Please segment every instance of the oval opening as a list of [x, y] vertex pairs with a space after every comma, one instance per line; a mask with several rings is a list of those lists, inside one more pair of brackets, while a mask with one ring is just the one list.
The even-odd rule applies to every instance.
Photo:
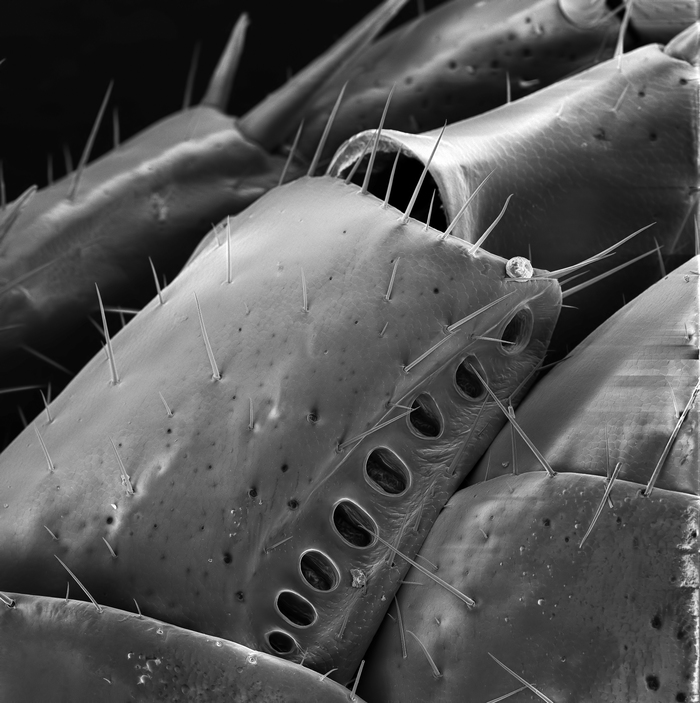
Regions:
[[308, 627], [316, 621], [317, 617], [317, 612], [310, 602], [298, 594], [292, 591], [283, 591], [278, 594], [276, 601], [276, 606], [280, 614], [291, 624], [298, 628]]
[[466, 357], [459, 365], [456, 370], [455, 377], [455, 384], [457, 389], [463, 397], [472, 400], [476, 400], [480, 399], [484, 396], [486, 391], [483, 385], [471, 367], [472, 362], [475, 366], [478, 362], [472, 357]]
[[267, 642], [270, 648], [277, 654], [286, 655], [290, 654], [296, 650], [298, 645], [292, 637], [283, 631], [273, 630], [266, 635]]
[[319, 591], [330, 591], [337, 587], [340, 579], [338, 570], [327, 556], [321, 552], [313, 550], [303, 554], [300, 561], [300, 570], [303, 578], [309, 586]]
[[501, 349], [505, 352], [510, 354], [520, 352], [526, 347], [530, 340], [534, 323], [532, 311], [528, 308], [520, 308], [514, 315], [506, 325], [501, 335], [502, 342], [500, 344]]
[[372, 487], [382, 493], [390, 495], [399, 495], [405, 491], [409, 483], [409, 472], [399, 457], [389, 449], [382, 446], [371, 451], [365, 462], [365, 475]]
[[442, 418], [436, 403], [430, 395], [424, 393], [418, 396], [412, 403], [413, 412], [408, 415], [409, 426], [418, 436], [432, 438], [438, 437], [442, 431]]
[[333, 525], [342, 539], [351, 546], [361, 548], [369, 547], [374, 541], [374, 534], [378, 533], [374, 522], [366, 512], [350, 501], [342, 501], [336, 505], [333, 511], [332, 518]]

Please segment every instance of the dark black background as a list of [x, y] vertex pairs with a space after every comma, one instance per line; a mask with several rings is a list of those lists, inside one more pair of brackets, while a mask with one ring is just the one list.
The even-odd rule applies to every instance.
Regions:
[[[296, 73], [378, 4], [378, 0], [305, 0], [301, 2], [270, 0], [81, 0], [12, 0], [4, 5], [0, 25], [0, 81], [0, 158], [3, 162], [8, 198], [13, 199], [33, 183], [45, 187], [47, 154], [52, 152], [55, 178], [64, 176], [63, 143], [69, 145], [75, 165], [78, 161], [109, 82], [115, 80], [110, 106], [93, 151], [93, 159], [112, 147], [111, 108], [118, 107], [122, 140], [181, 108], [188, 73], [195, 45], [201, 43], [193, 100], [199, 100], [239, 13], [248, 12], [251, 22], [228, 113], [240, 116], [285, 81], [290, 71]], [[410, 0], [390, 27], [417, 16], [417, 0]], [[422, 4], [429, 9], [440, 2], [428, 0]]]

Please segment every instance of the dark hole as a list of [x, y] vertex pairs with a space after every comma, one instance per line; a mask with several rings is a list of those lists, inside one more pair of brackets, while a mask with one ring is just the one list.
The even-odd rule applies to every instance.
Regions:
[[678, 692], [676, 695], [675, 700], [680, 703], [683, 703], [687, 701], [687, 697], [685, 693], [683, 692]]
[[106, 523], [108, 524], [112, 524], [114, 520], [112, 516], [106, 518]]
[[[408, 484], [407, 470], [401, 460], [389, 449], [381, 447], [372, 451], [369, 455], [366, 462], [366, 473], [372, 483], [383, 492], [394, 495], [402, 493], [406, 488]], [[411, 413], [410, 417], [417, 413]]]
[[658, 614], [652, 618], [651, 622], [651, 626], [655, 629], [660, 629], [662, 625], [662, 623], [661, 619]]
[[270, 646], [274, 651], [280, 654], [289, 654], [294, 651], [296, 644], [293, 638], [281, 631], [273, 631], [269, 633], [267, 638]]
[[317, 422], [318, 420], [318, 416], [316, 411], [311, 411], [307, 416], [307, 421], [313, 424]]
[[651, 690], [655, 691], [659, 689], [660, 683], [658, 677], [654, 675], [648, 675], [645, 680], [646, 680], [647, 687]]
[[248, 490], [248, 494], [251, 498], [255, 498], [257, 496], [257, 492], [256, 488], [253, 487]]
[[[398, 161], [388, 203], [404, 213], [409, 202], [425, 165], [415, 158], [401, 154]], [[435, 191], [435, 201], [432, 209], [430, 225], [434, 228], [443, 231], [448, 227], [437, 185], [429, 172], [422, 185], [417, 199], [411, 212], [411, 218], [426, 223], [432, 197]], [[368, 187], [370, 193], [384, 201], [396, 152], [386, 152], [378, 151]], [[369, 162], [370, 154], [368, 149], [351, 181], [361, 186]], [[353, 165], [351, 163], [346, 170], [337, 175], [345, 179]]]
[[646, 94], [644, 90], [638, 92], [638, 96], [641, 98], [644, 98]]
[[339, 578], [336, 570], [328, 558], [320, 552], [316, 551], [309, 551], [303, 555], [300, 562], [301, 572], [304, 579], [312, 588], [322, 591], [328, 591], [334, 588], [338, 583]]
[[550, 519], [549, 518], [545, 518], [543, 521], [543, 525], [547, 527], [549, 527], [551, 523]]
[[567, 535], [565, 538], [565, 542], [567, 542], [567, 544], [570, 540], [570, 539]]
[[456, 70], [458, 66], [457, 62], [453, 60], [451, 60], [448, 64], [449, 69], [452, 70]]
[[412, 404], [413, 412], [408, 416], [411, 424], [419, 434], [428, 437], [436, 437], [440, 434], [442, 427], [440, 414], [434, 400], [428, 394], [421, 394], [416, 398]]
[[243, 591], [239, 591], [235, 593], [237, 600], [242, 601], [240, 602], [244, 601], [244, 593]]
[[286, 463], [281, 466], [281, 470], [283, 473], [287, 471], [288, 471], [288, 466]]
[[333, 522], [340, 535], [348, 544], [358, 547], [368, 547], [372, 542], [375, 531], [373, 523], [367, 514], [354, 504], [347, 501], [343, 501], [337, 505], [333, 512]]
[[457, 368], [455, 376], [455, 381], [458, 389], [467, 397], [473, 399], [481, 398], [485, 392], [483, 385], [470, 366], [472, 360], [468, 356]]
[[529, 342], [532, 326], [532, 314], [527, 308], [523, 308], [516, 313], [506, 326], [501, 336], [504, 342], [501, 345], [504, 350], [510, 352], [520, 351]]
[[314, 623], [317, 617], [317, 613], [311, 604], [306, 599], [295, 593], [290, 591], [283, 591], [278, 595], [276, 604], [279, 611], [283, 616], [293, 624], [299, 627], [308, 627]]
[[291, 510], [295, 510], [298, 506], [298, 502], [296, 499], [292, 499], [288, 501], [288, 506]]
[[649, 135], [649, 140], [651, 141], [655, 141], [658, 139], [658, 135], [654, 132], [651, 132]]
[[685, 638], [686, 634], [687, 634], [685, 629], [684, 628], [680, 628], [677, 632], [676, 636], [678, 640], [681, 640]]
[[686, 85], [688, 84], [688, 80], [684, 78], [682, 78], [679, 80], [679, 84], [682, 85]]

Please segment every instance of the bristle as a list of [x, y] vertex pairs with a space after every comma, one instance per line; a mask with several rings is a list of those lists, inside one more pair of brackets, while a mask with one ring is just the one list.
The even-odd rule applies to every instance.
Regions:
[[493, 222], [484, 233], [470, 249], [470, 254], [475, 254], [479, 249], [487, 238], [495, 228], [503, 217], [514, 194], [509, 194], [501, 211]]
[[349, 697], [353, 703], [358, 700], [357, 699], [355, 694], [357, 689], [364, 666], [365, 660], [363, 659], [360, 664], [359, 669], [357, 675], [353, 684], [352, 690]]
[[387, 426], [408, 415], [415, 410], [412, 407], [411, 409], [392, 418], [376, 425], [372, 428], [338, 445], [338, 450], [341, 451], [351, 444], [358, 442], [367, 436]]
[[231, 257], [231, 235], [230, 220], [230, 216], [227, 216], [226, 238], [227, 258], [227, 283], [231, 284], [232, 280]]
[[117, 558], [117, 554], [116, 553], [109, 543], [105, 537], [102, 537], [103, 540], [109, 551], [111, 556], [116, 559]]
[[678, 420], [671, 434], [653, 471], [646, 488], [642, 491], [642, 495], [646, 496], [650, 496], [666, 459], [678, 434], [700, 391], [700, 380], [698, 380], [685, 407]]
[[[406, 512], [403, 519], [396, 538], [395, 543], [397, 549], [400, 548], [408, 521], [410, 513]], [[388, 552], [388, 557], [390, 557], [385, 560], [392, 568], [395, 564], [395, 553], [391, 552]]]
[[[512, 475], [518, 475], [517, 464], [517, 451], [515, 434], [515, 430], [513, 425], [511, 421], [510, 428], [511, 440], [512, 462]], [[515, 421], [515, 412], [509, 400], [509, 404], [507, 407], [509, 418], [513, 421]]]
[[255, 425], [254, 420], [254, 411], [253, 402], [252, 398], [249, 398], [249, 421], [248, 428], [249, 430], [253, 430]]
[[625, 5], [625, 9], [619, 30], [618, 39], [614, 55], [617, 60], [617, 69], [621, 71], [621, 64], [624, 51], [624, 39], [627, 32], [634, 0], [626, 0]]
[[117, 314], [120, 316], [120, 320], [122, 323], [122, 327], [125, 324], [124, 315], [136, 315], [141, 311], [135, 308], [128, 308], [112, 306], [105, 306], [105, 312]]
[[368, 191], [369, 183], [375, 160], [381, 134], [389, 107], [396, 85], [394, 82], [388, 95], [380, 121], [379, 125], [374, 138], [372, 150], [362, 186], [361, 191], [365, 195]]
[[422, 185], [427, 174], [433, 158], [444, 134], [447, 125], [446, 121], [438, 136], [428, 159], [426, 163], [409, 202], [405, 212], [400, 219], [400, 221], [403, 225], [407, 223], [419, 194]]
[[[603, 273], [576, 286], [562, 291], [562, 299], [564, 299], [571, 295], [592, 285], [608, 277], [648, 256], [652, 255], [656, 252], [655, 248], [626, 262], [606, 271]], [[623, 296], [623, 305], [627, 304], [626, 303]]]
[[581, 549], [592, 531], [600, 516], [605, 505], [609, 498], [614, 482], [617, 478], [621, 469], [622, 463], [618, 461], [607, 485], [604, 494], [590, 524], [579, 545], [579, 549]]
[[114, 442], [110, 437], [109, 439], [112, 446], [119, 465], [121, 476], [121, 482], [125, 487], [127, 495], [134, 495], [134, 492], [129, 475], [128, 474]]
[[322, 681], [326, 680], [327, 677], [334, 672], [338, 670], [337, 666], [336, 668], [331, 669], [324, 674], [319, 677], [319, 680]]
[[47, 156], [47, 185], [50, 186], [52, 185], [54, 180], [53, 169], [53, 158], [50, 152]]
[[212, 379], [219, 381], [222, 378], [218, 368], [213, 352], [206, 330], [200, 305], [196, 292], [194, 292], [194, 296], [196, 305], [203, 339], [212, 370]]
[[362, 151], [360, 155], [356, 160], [349, 172], [344, 181], [345, 185], [350, 184], [363, 160], [366, 153], [369, 148], [370, 142], [366, 141], [363, 147]]
[[506, 340], [497, 338], [485, 336], [479, 336], [477, 335], [472, 338], [485, 341], [497, 342], [503, 344], [516, 345], [516, 342]]
[[67, 581], [67, 585], [65, 598], [65, 602], [67, 603], [69, 599], [70, 587], [70, 583], [71, 582]]
[[47, 423], [50, 424], [53, 420], [49, 406], [49, 402], [42, 389], [40, 389], [40, 393], [44, 404], [47, 417]]
[[303, 268], [301, 268], [302, 295], [302, 309], [305, 313], [309, 311], [308, 301], [307, 288], [306, 280]]
[[554, 477], [556, 474], [547, 461], [527, 436], [515, 419], [511, 415], [476, 369], [472, 363], [470, 366], [484, 387], [499, 407], [518, 433], [528, 446], [550, 477]]
[[[92, 603], [98, 612], [102, 614], [103, 610], [87, 590], [80, 580], [77, 577], [61, 559], [56, 555], [54, 555], [59, 562], [68, 573], [76, 582], [82, 590]], [[67, 594], [66, 600], [68, 596]]]
[[491, 177], [496, 169], [494, 168], [481, 182], [468, 198], [450, 224], [444, 233], [439, 236], [440, 241], [444, 239], [453, 231], [461, 217], [469, 205]]
[[444, 588], [458, 598], [468, 606], [473, 608], [475, 601], [459, 591], [459, 590], [452, 586], [406, 555], [401, 552], [388, 542], [368, 528], [363, 526], [365, 530], [382, 544], [394, 552], [412, 566], [428, 577], [440, 586]]
[[112, 122], [113, 144], [113, 149], [115, 150], [119, 149], [120, 145], [120, 127], [118, 107], [114, 107], [112, 113]]
[[40, 387], [37, 385], [27, 385], [25, 386], [19, 386], [0, 389], [0, 395], [8, 394], [16, 392], [20, 392], [28, 390], [34, 390]]
[[385, 299], [387, 302], [390, 301], [395, 279], [397, 268], [401, 257], [397, 257], [394, 263], [390, 280], [387, 291], [385, 295]]
[[512, 100], [511, 84], [509, 71], [505, 71], [506, 79], [506, 104], [510, 104]]
[[453, 333], [461, 326], [504, 300], [514, 293], [514, 291], [512, 291], [489, 303], [478, 310], [468, 315], [447, 327], [448, 332]]
[[43, 525], [54, 541], [58, 541], [58, 538], [54, 533], [48, 526], [44, 525]]
[[432, 218], [432, 213], [435, 199], [437, 191], [438, 190], [434, 189], [432, 194], [430, 203], [428, 213], [425, 224], [423, 228], [423, 232], [427, 232]]
[[628, 82], [628, 84], [626, 84], [611, 111], [616, 114], [619, 109], [630, 87]]
[[301, 136], [304, 124], [304, 120], [302, 118], [296, 133], [290, 150], [278, 182], [278, 186], [281, 186], [284, 182], [285, 177], [292, 162]]
[[182, 110], [186, 110], [192, 105], [192, 97], [194, 85], [199, 59], [201, 48], [201, 43], [196, 41], [192, 54], [190, 63], [183, 97]]
[[55, 466], [49, 454], [48, 450], [36, 424], [33, 425], [37, 437], [41, 446], [43, 452], [50, 472], [55, 471]]
[[306, 176], [312, 177], [320, 161], [329, 133], [343, 97], [347, 84], [346, 82], [342, 87], [329, 117], [315, 153]]
[[133, 601], [135, 605], [137, 612], [137, 618], [140, 619], [142, 618], [142, 614], [139, 606], [138, 603], [135, 598], [132, 598]]
[[548, 274], [547, 278], [559, 278], [564, 275], [574, 272], [585, 266], [599, 261], [606, 257], [623, 244], [639, 234], [653, 226], [657, 222], [652, 222], [629, 235], [610, 247], [599, 253], [577, 264], [553, 271]]
[[13, 608], [15, 605], [15, 601], [3, 592], [0, 592], [0, 600], [5, 606], [9, 608]]
[[447, 475], [454, 476], [462, 456], [464, 452], [471, 442], [472, 436], [477, 426], [486, 404], [486, 398], [481, 405], [474, 421], [465, 440], [463, 442], [453, 458], [448, 469]]
[[413, 361], [406, 365], [403, 370], [407, 373], [411, 371], [414, 367], [433, 353], [441, 346], [452, 339], [452, 334], [450, 333], [444, 337]]
[[385, 198], [381, 206], [384, 209], [388, 207], [390, 197], [394, 179], [397, 165], [400, 154], [400, 149], [396, 153], [390, 174], [386, 193]]
[[148, 257], [153, 276], [160, 304], [163, 305], [164, 301], [162, 294], [162, 290], [158, 278], [154, 264], [150, 256]]
[[439, 570], [437, 565], [436, 565], [428, 559], [422, 555], [418, 553], [417, 557], [422, 559], [428, 563], [433, 569], [436, 573]]
[[63, 151], [64, 163], [67, 176], [68, 175], [73, 172], [73, 167], [72, 156], [70, 151], [70, 147], [65, 143], [63, 145]]
[[397, 613], [397, 623], [399, 628], [399, 632], [402, 654], [402, 658], [405, 659], [408, 657], [407, 653], [405, 635], [403, 620], [398, 601], [395, 595], [394, 600], [395, 604]]
[[28, 424], [26, 417], [21, 406], [17, 406], [18, 415], [19, 415], [23, 428], [27, 428]]
[[78, 189], [81, 177], [88, 160], [94, 144], [95, 138], [105, 111], [113, 86], [113, 81], [111, 81], [106, 92], [84, 149], [77, 169], [72, 180], [67, 197], [72, 201], [74, 199]]
[[95, 283], [100, 311], [102, 319], [103, 327], [105, 338], [106, 347], [108, 355], [111, 373], [111, 385], [117, 385], [120, 381], [116, 366], [115, 359], [106, 319], [105, 311], [97, 283]]
[[[0, 224], [0, 242], [7, 235], [23, 210], [35, 195], [38, 189], [37, 185], [33, 185], [22, 193], [14, 202], [11, 208], [6, 213]], [[45, 264], [24, 275], [19, 277], [13, 282], [2, 287], [0, 292], [5, 292], [22, 280], [37, 271], [46, 266]]]
[[666, 271], [664, 261], [660, 251], [661, 247], [657, 241], [656, 237], [652, 237], [656, 246], [656, 251], [658, 258], [659, 267], [662, 279], [666, 276]]
[[487, 653], [495, 662], [519, 681], [534, 693], [546, 703], [554, 703], [552, 700], [529, 683], [500, 661], [489, 652]]
[[665, 380], [671, 392], [672, 400], [674, 408], [674, 417], [679, 418], [681, 414], [678, 407], [676, 397], [673, 388], [669, 382], [667, 378]]
[[338, 639], [343, 639], [344, 633], [347, 625], [352, 607], [353, 606], [349, 606], [346, 611], [343, 618], [338, 634]]
[[281, 540], [270, 546], [265, 546], [262, 551], [266, 554], [292, 539], [293, 537], [292, 535]]
[[426, 657], [431, 667], [434, 678], [438, 679], [442, 677], [442, 675], [439, 670], [424, 644], [421, 641], [415, 633], [409, 630], [406, 630], [407, 633], [412, 635], [412, 636], [420, 646]]
[[527, 686], [521, 686], [521, 687], [503, 695], [493, 699], [491, 699], [486, 703], [499, 703], [504, 700], [513, 696], [522, 691], [527, 690]]
[[159, 392], [159, 395], [162, 402], [165, 408], [168, 417], [173, 417], [174, 414], [161, 392]]
[[386, 322], [383, 327], [379, 334], [380, 338], [384, 336], [385, 333], [389, 323], [387, 322]]

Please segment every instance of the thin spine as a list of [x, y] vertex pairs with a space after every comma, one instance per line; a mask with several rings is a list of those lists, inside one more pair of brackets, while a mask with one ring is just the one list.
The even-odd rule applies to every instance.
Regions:
[[358, 442], [367, 436], [397, 421], [413, 412], [414, 408], [411, 409], [392, 418], [376, 425], [372, 428], [338, 445], [338, 450], [342, 450], [349, 445]]
[[117, 150], [120, 146], [120, 128], [119, 115], [118, 108], [114, 107], [112, 113], [112, 123], [113, 145], [114, 150]]
[[517, 674], [495, 657], [489, 652], [486, 653], [501, 667], [534, 693], [546, 703], [554, 703], [551, 699], [541, 692], [531, 684]]
[[[100, 613], [104, 612], [102, 608], [96, 601], [77, 577], [63, 561], [56, 555], [54, 556], [68, 573], [75, 581], [92, 603], [98, 612]], [[66, 600], [68, 597], [67, 593]]]
[[622, 464], [621, 462], [618, 462], [615, 467], [609, 481], [608, 481], [602, 498], [589, 526], [580, 543], [579, 544], [579, 549], [581, 549], [593, 530], [609, 498], [613, 485], [619, 474]]
[[159, 396], [165, 408], [168, 417], [173, 417], [174, 414], [164, 397], [161, 392], [159, 392]]
[[210, 363], [212, 371], [212, 378], [217, 381], [221, 379], [221, 375], [218, 368], [213, 352], [205, 326], [199, 301], [196, 292], [194, 292], [194, 297], [197, 309], [203, 339]]
[[50, 186], [54, 183], [53, 167], [53, 157], [50, 152], [47, 156], [47, 185]]
[[289, 536], [281, 540], [270, 546], [265, 546], [263, 550], [264, 553], [266, 554], [292, 539], [293, 536]]
[[459, 591], [458, 589], [452, 586], [406, 555], [405, 555], [380, 536], [363, 526], [366, 531], [371, 535], [376, 538], [379, 542], [393, 551], [412, 566], [428, 577], [436, 583], [457, 597], [469, 607], [475, 606], [475, 601]]
[[198, 40], [193, 48], [192, 54], [188, 71], [183, 97], [182, 110], [184, 111], [191, 107], [192, 101], [193, 88], [198, 66], [201, 48], [201, 44]]
[[618, 71], [621, 71], [621, 67], [622, 57], [624, 53], [624, 39], [626, 34], [630, 19], [632, 7], [634, 3], [634, 0], [626, 0], [624, 14], [620, 25], [617, 44], [616, 45], [614, 56], [617, 60], [617, 67]]
[[[518, 475], [517, 464], [517, 452], [515, 430], [511, 421], [510, 426], [511, 441], [512, 461], [512, 475]], [[509, 403], [507, 409], [509, 417], [512, 421], [515, 421], [515, 412], [509, 399]]]
[[470, 204], [494, 173], [496, 169], [494, 168], [480, 183], [471, 194], [452, 221], [444, 233], [439, 236], [439, 240], [443, 240], [448, 236], [449, 236], [456, 226], [459, 220]]
[[324, 674], [319, 677], [319, 680], [323, 682], [324, 681], [326, 680], [329, 675], [338, 670], [337, 666], [336, 668], [331, 669]]
[[[5, 214], [0, 226], [0, 241], [8, 234], [17, 219], [23, 210], [34, 196], [38, 190], [37, 185], [32, 185], [19, 196], [15, 201], [11, 209]], [[14, 281], [0, 289], [1, 292], [8, 290], [16, 284], [28, 276], [26, 275], [19, 277]], [[32, 271], [28, 272], [29, 276], [36, 271], [49, 265], [45, 264]]]
[[106, 319], [105, 311], [97, 282], [95, 284], [98, 300], [103, 326], [106, 348], [109, 360], [111, 375], [111, 384], [114, 385], [118, 384], [120, 380], [116, 366], [115, 359]]
[[433, 158], [440, 143], [448, 123], [446, 121], [438, 136], [428, 159], [426, 163], [409, 202], [405, 212], [400, 219], [401, 224], [405, 224], [407, 223], [418, 196], [422, 185], [427, 174]]
[[662, 278], [666, 277], [666, 271], [665, 266], [661, 252], [661, 248], [655, 236], [653, 238], [655, 245], [655, 249], [657, 254], [659, 266]]
[[296, 133], [290, 150], [278, 182], [278, 186], [283, 185], [286, 175], [291, 164], [298, 145], [305, 121], [302, 118]]
[[442, 678], [442, 675], [427, 649], [415, 633], [409, 630], [405, 631], [412, 636], [420, 646], [428, 661], [432, 670], [433, 677], [437, 679]]
[[254, 411], [253, 400], [249, 396], [249, 418], [248, 429], [253, 430], [255, 426], [254, 417]]
[[17, 406], [18, 415], [19, 415], [23, 428], [27, 428], [28, 424], [26, 417], [21, 407]]
[[378, 148], [379, 141], [391, 100], [393, 96], [396, 87], [396, 83], [394, 83], [390, 91], [385, 104], [378, 128], [376, 132], [370, 157], [367, 170], [362, 184], [361, 191], [362, 194], [366, 194], [368, 191], [369, 184]]
[[306, 313], [309, 311], [308, 300], [307, 284], [305, 274], [303, 268], [301, 268], [302, 295], [302, 311]]
[[63, 152], [65, 171], [66, 169], [66, 175], [70, 175], [73, 171], [73, 167], [72, 156], [68, 144], [64, 143], [63, 146]]
[[352, 690], [350, 694], [350, 700], [354, 702], [357, 701], [356, 695], [356, 691], [359, 684], [360, 678], [365, 664], [365, 660], [363, 659], [360, 664], [357, 675], [353, 684]]
[[[395, 544], [397, 549], [400, 548], [408, 521], [409, 517], [408, 511], [404, 516], [397, 536]], [[396, 555], [390, 550], [387, 555], [391, 557], [384, 560], [392, 567], [395, 565], [394, 562]]]
[[389, 322], [387, 321], [380, 332], [379, 336], [381, 339], [384, 335], [388, 326]]
[[15, 601], [3, 592], [0, 592], [0, 601], [8, 608], [13, 608], [15, 605]]
[[338, 634], [338, 639], [343, 639], [344, 633], [347, 626], [351, 608], [348, 607], [344, 615]]
[[498, 224], [503, 217], [514, 194], [509, 194], [501, 211], [493, 222], [471, 248], [469, 254], [474, 255], [479, 249]]
[[416, 558], [420, 558], [427, 562], [434, 570], [436, 573], [438, 570], [438, 566], [436, 565], [421, 554], [418, 554]]
[[535, 446], [514, 418], [510, 415], [508, 411], [476, 369], [472, 363], [470, 366], [487, 391], [528, 446], [550, 477], [556, 476], [556, 472], [551, 467], [545, 458]]
[[614, 106], [610, 112], [617, 113], [629, 89], [630, 85], [626, 84], [621, 93]]
[[230, 216], [227, 216], [226, 238], [227, 258], [227, 283], [231, 284], [232, 280], [231, 261], [231, 237], [230, 220]]
[[326, 143], [331, 128], [334, 121], [345, 91], [347, 84], [346, 82], [342, 87], [331, 112], [318, 145], [307, 174], [307, 176], [312, 177], [320, 161], [322, 153]]
[[121, 476], [121, 482], [125, 487], [127, 495], [134, 495], [134, 490], [130, 478], [128, 474], [114, 442], [110, 436], [109, 438], [110, 442], [112, 446], [119, 465]]
[[526, 686], [521, 686], [521, 687], [503, 695], [489, 701], [486, 703], [499, 703], [504, 700], [524, 690], [528, 690]]
[[393, 290], [397, 268], [401, 257], [397, 257], [394, 264], [387, 291], [384, 297], [387, 302], [390, 301]]
[[449, 333], [453, 333], [462, 325], [471, 320], [504, 300], [515, 293], [511, 291], [484, 306], [478, 310], [468, 315], [449, 326], [448, 326], [447, 330]]
[[650, 496], [666, 459], [686, 417], [690, 411], [700, 390], [700, 380], [698, 380], [684, 409], [677, 421], [675, 426], [654, 469], [647, 485], [641, 494], [647, 497]]
[[516, 345], [517, 343], [502, 339], [486, 336], [481, 336], [477, 335], [472, 338], [479, 339], [477, 340], [496, 342], [503, 344], [512, 345]]
[[437, 191], [438, 190], [434, 189], [432, 194], [430, 203], [428, 213], [425, 224], [423, 228], [423, 232], [427, 232], [430, 225], [434, 203]]
[[86, 165], [93, 147], [96, 135], [103, 117], [113, 87], [114, 81], [110, 81], [109, 85], [106, 92], [84, 149], [77, 169], [73, 177], [68, 194], [68, 200], [73, 201], [77, 192], [82, 174]]
[[138, 603], [135, 598], [132, 598], [133, 601], [135, 605], [137, 612], [137, 618], [140, 619], [142, 618], [142, 613], [138, 604]]
[[674, 417], [679, 418], [681, 414], [678, 407], [676, 397], [673, 388], [669, 382], [667, 378], [663, 379], [665, 380], [671, 392], [672, 400], [674, 408]]
[[0, 389], [0, 395], [29, 390], [34, 390], [40, 387], [37, 385], [27, 385], [25, 386], [17, 386], [8, 388]]
[[397, 597], [395, 595], [394, 600], [395, 604], [397, 613], [397, 622], [399, 630], [400, 641], [401, 645], [402, 657], [405, 660], [408, 656], [407, 652], [404, 625], [402, 616]]
[[42, 437], [36, 424], [33, 424], [34, 429], [37, 437], [41, 446], [43, 452], [50, 472], [55, 472], [55, 465], [52, 461], [45, 443]]
[[355, 162], [345, 179], [344, 182], [346, 185], [350, 183], [354, 177], [369, 147], [369, 143], [367, 140], [359, 157]]
[[389, 180], [386, 193], [385, 198], [381, 206], [385, 210], [388, 206], [388, 205], [392, 189], [398, 160], [401, 153], [399, 149], [396, 153], [390, 174]]
[[157, 292], [157, 297], [158, 295], [160, 305], [164, 305], [164, 300], [162, 294], [162, 290], [160, 284], [154, 264], [150, 256], [148, 257], [153, 276]]
[[116, 559], [118, 556], [105, 537], [103, 536], [102, 538], [109, 551], [111, 556]]
[[[610, 459], [609, 453], [608, 432], [608, 424], [606, 420], [605, 427], [605, 433], [606, 455], [606, 480], [609, 482], [611, 478]], [[611, 510], [614, 506], [611, 498], [608, 495], [608, 505]]]
[[512, 100], [512, 93], [511, 88], [510, 73], [506, 70], [505, 74], [506, 76], [506, 104], [510, 104]]
[[[655, 253], [655, 248], [634, 258], [584, 282], [566, 290], [562, 291], [562, 299], [588, 287], [618, 272], [642, 259]], [[623, 305], [626, 303], [623, 295]]]
[[55, 534], [48, 526], [44, 525], [43, 526], [52, 538], [54, 541], [58, 541], [58, 537]]

